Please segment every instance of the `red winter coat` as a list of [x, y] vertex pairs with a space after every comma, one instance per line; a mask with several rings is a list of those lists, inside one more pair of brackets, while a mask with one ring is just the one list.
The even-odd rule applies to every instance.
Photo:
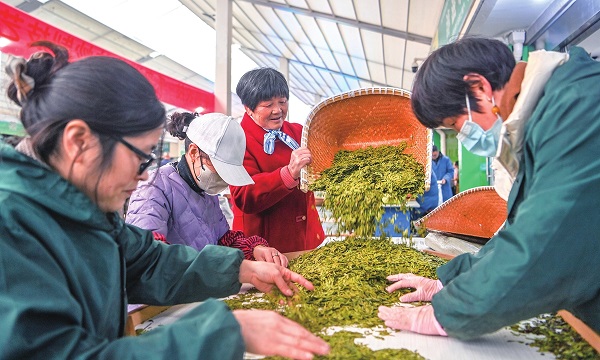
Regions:
[[[234, 212], [233, 229], [242, 231], [248, 236], [257, 235], [267, 239], [270, 245], [282, 252], [288, 252], [313, 249], [323, 241], [325, 236], [315, 204], [314, 196], [312, 192], [303, 193], [297, 186], [289, 190], [285, 185], [280, 174], [281, 168], [287, 166], [290, 160], [292, 149], [278, 139], [275, 142], [275, 148], [273, 154], [269, 155], [264, 152], [263, 145], [265, 130], [254, 122], [246, 113], [240, 123], [246, 134], [246, 149], [244, 161], [244, 166], [256, 184], [238, 187], [230, 186]], [[301, 142], [302, 125], [284, 121], [281, 130], [293, 138], [299, 143]]]

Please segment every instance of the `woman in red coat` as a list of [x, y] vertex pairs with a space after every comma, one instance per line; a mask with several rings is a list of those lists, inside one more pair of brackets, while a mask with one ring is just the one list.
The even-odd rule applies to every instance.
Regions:
[[237, 86], [236, 91], [246, 110], [241, 123], [246, 135], [246, 151], [243, 165], [254, 180], [254, 184], [240, 187], [231, 186], [234, 216], [233, 229], [242, 231], [249, 236], [256, 235], [269, 239], [272, 246], [283, 252], [287, 252], [313, 249], [323, 242], [325, 236], [315, 204], [313, 192], [303, 193], [298, 186], [301, 169], [312, 162], [312, 156], [309, 149], [300, 147], [302, 125], [285, 121], [288, 110], [289, 89], [284, 76], [276, 70], [269, 68], [259, 68], [248, 72], [242, 76]]

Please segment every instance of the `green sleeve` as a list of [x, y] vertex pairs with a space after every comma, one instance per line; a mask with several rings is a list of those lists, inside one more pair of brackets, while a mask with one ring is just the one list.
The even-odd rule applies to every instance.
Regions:
[[485, 257], [487, 253], [493, 251], [495, 240], [493, 237], [475, 254], [466, 253], [459, 255], [437, 269], [437, 275], [439, 280], [445, 285], [452, 281], [457, 276], [464, 272], [468, 271], [470, 269], [481, 259]]
[[161, 327], [135, 337], [124, 337], [107, 344], [98, 346], [90, 357], [97, 359], [123, 359], [213, 359], [217, 360], [234, 359], [243, 359], [245, 348], [239, 325], [228, 307], [221, 301], [211, 299], [196, 307], [172, 324]]
[[[451, 273], [444, 287], [433, 299], [436, 318], [450, 336], [461, 338], [473, 338], [543, 313], [566, 309], [578, 313], [579, 309], [599, 308], [600, 283], [595, 270], [600, 268], [600, 254], [597, 250], [600, 231], [600, 213], [597, 208], [600, 195], [600, 137], [600, 117], [598, 75], [582, 80], [580, 74], [562, 74], [563, 82], [573, 78], [581, 80], [570, 86], [561, 86], [561, 81], [548, 82], [546, 89], [556, 89], [542, 98], [528, 124], [521, 167], [509, 200], [509, 224], [495, 237], [492, 250], [460, 269]], [[582, 319], [592, 326], [600, 327], [597, 313], [594, 318]]]
[[241, 287], [239, 280], [239, 268], [243, 259], [243, 254], [240, 250], [228, 247], [213, 245], [209, 245], [199, 251], [184, 245], [168, 245], [162, 242], [154, 241], [150, 232], [127, 224], [125, 230], [127, 234], [123, 238], [124, 255], [127, 262], [127, 290], [130, 303], [140, 303], [154, 305], [168, 305], [200, 301], [210, 297], [224, 297], [237, 293]]
[[[120, 337], [121, 323], [119, 281], [102, 281], [102, 279], [119, 279], [118, 255], [114, 241], [104, 232], [82, 227], [84, 231], [79, 233], [76, 225], [67, 226], [72, 232], [65, 232], [61, 222], [28, 200], [0, 191], [0, 301], [0, 359], [45, 359], [49, 357], [59, 359], [162, 359], [166, 358], [187, 359], [242, 359], [244, 344], [239, 326], [230, 310], [222, 303], [212, 299], [206, 301], [173, 324], [139, 337]], [[239, 250], [231, 252], [209, 251], [205, 254], [160, 245], [149, 236], [137, 237], [128, 247], [130, 266], [144, 279], [131, 290], [146, 282], [155, 291], [154, 298], [173, 300], [187, 297], [195, 299], [212, 294], [237, 292], [237, 268], [241, 258]], [[161, 285], [177, 280], [198, 282], [198, 286]], [[230, 281], [220, 291], [217, 283], [222, 280]], [[136, 254], [145, 264], [134, 262]], [[226, 271], [227, 275], [215, 274], [220, 270]], [[209, 274], [200, 275], [203, 270]], [[208, 264], [200, 265], [203, 260]]]

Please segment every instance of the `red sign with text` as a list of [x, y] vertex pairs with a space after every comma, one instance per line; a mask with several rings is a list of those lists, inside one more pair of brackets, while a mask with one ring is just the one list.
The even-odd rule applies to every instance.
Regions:
[[118, 58], [130, 64], [143, 74], [153, 85], [160, 100], [171, 105], [192, 111], [200, 107], [204, 108], [204, 112], [214, 112], [214, 94], [190, 85], [158, 72], [108, 51], [39, 20], [20, 10], [4, 3], [0, 2], [0, 36], [11, 41], [8, 45], [0, 47], [0, 51], [10, 54], [27, 58], [39, 49], [31, 48], [30, 44], [35, 41], [46, 40], [59, 44], [69, 49], [70, 61], [90, 56], [108, 56]]

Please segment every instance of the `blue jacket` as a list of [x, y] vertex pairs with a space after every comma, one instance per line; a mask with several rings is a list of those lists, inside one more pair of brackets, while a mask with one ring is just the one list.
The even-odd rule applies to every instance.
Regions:
[[437, 184], [437, 178], [434, 172], [432, 170], [430, 180], [430, 189], [422, 195], [417, 197], [417, 201], [421, 207], [413, 209], [413, 216], [412, 220], [416, 220], [420, 218], [430, 212], [434, 209], [439, 205], [439, 190]]
[[438, 181], [445, 180], [446, 182], [441, 186], [442, 192], [443, 201], [445, 201], [452, 197], [452, 191], [451, 187], [454, 175], [454, 168], [450, 158], [444, 155], [440, 151], [437, 161], [432, 159], [432, 170], [435, 174]]

